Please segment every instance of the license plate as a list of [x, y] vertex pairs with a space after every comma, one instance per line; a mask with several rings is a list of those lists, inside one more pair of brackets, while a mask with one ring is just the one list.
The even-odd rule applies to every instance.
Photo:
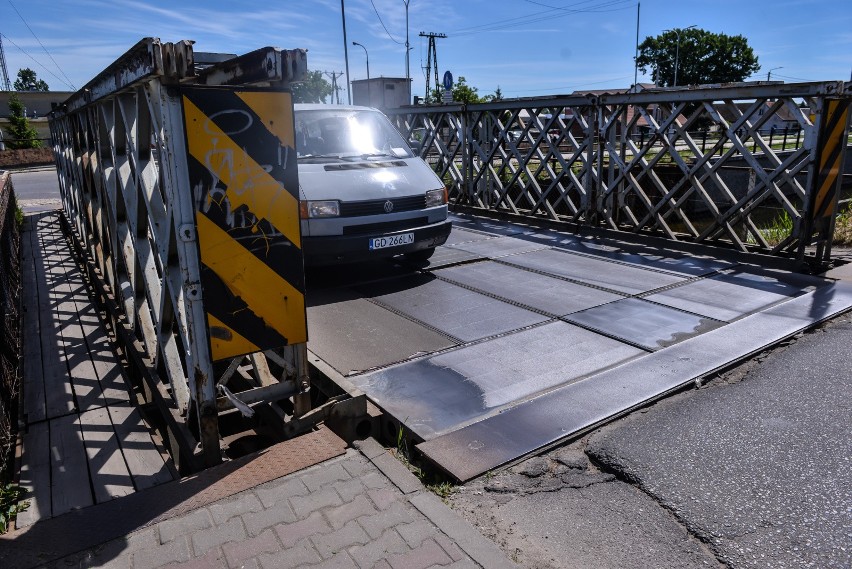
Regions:
[[401, 234], [384, 236], [371, 239], [370, 238], [369, 245], [370, 250], [382, 249], [386, 248], [399, 246], [414, 243], [414, 232]]

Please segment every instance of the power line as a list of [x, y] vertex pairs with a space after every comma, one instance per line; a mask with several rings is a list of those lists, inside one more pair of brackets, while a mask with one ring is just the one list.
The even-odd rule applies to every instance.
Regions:
[[[581, 6], [593, 0], [583, 0], [585, 1], [561, 7], [556, 7], [531, 1], [531, 3], [550, 8], [548, 10], [535, 12], [525, 16], [511, 18], [465, 28], [461, 28], [453, 32], [452, 36], [466, 36], [488, 31], [495, 31], [543, 21], [562, 18], [573, 14], [584, 13], [598, 13], [622, 10], [635, 5], [635, 0], [608, 0], [602, 3], [584, 8], [573, 8], [573, 6]], [[562, 12], [556, 16], [552, 12]]]
[[373, 8], [384, 30], [390, 39], [395, 43], [403, 46], [404, 42], [398, 41], [391, 35], [384, 23], [373, 1], [374, 0], [370, 0]]
[[8, 0], [8, 2], [12, 7], [21, 20], [54, 64], [59, 72], [63, 75], [67, 81], [67, 83], [74, 91], [76, 88], [52, 56], [48, 51], [23, 17], [11, 1], [12, 0]]
[[73, 90], [77, 90], [75, 87], [58, 76], [36, 59], [25, 50], [19, 46], [8, 36], [0, 32], [0, 36], [9, 42], [25, 55], [42, 68], [50, 75], [52, 76], [60, 82], [65, 84]]

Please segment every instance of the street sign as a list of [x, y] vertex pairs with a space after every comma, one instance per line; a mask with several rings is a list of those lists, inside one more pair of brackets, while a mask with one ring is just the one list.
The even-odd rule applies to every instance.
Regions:
[[452, 89], [453, 83], [453, 75], [448, 69], [444, 74], [443, 79], [443, 83], [444, 89], [448, 91]]

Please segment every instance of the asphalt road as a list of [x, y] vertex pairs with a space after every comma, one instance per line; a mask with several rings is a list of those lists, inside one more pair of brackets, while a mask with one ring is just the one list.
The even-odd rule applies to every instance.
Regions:
[[752, 360], [697, 389], [689, 390], [615, 422], [571, 445], [577, 468], [570, 468], [558, 460], [565, 448], [531, 460], [501, 474], [469, 484], [451, 498], [453, 505], [528, 568], [588, 567], [601, 568], [690, 567], [775, 568], [852, 568], [852, 361], [849, 356], [852, 339], [852, 317], [845, 315], [787, 345]]
[[19, 204], [23, 210], [28, 212], [60, 208], [61, 204], [57, 174], [55, 168], [39, 168], [39, 169], [12, 171], [12, 181]]

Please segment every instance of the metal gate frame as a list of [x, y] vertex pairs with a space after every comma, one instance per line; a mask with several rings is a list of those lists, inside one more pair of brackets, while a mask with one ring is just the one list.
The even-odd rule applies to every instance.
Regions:
[[[190, 472], [222, 461], [218, 423], [218, 413], [235, 408], [250, 416], [254, 404], [291, 398], [294, 421], [311, 410], [305, 337], [289, 346], [260, 346], [261, 352], [238, 356], [214, 368], [202, 287], [202, 267], [199, 249], [196, 193], [188, 174], [189, 161], [182, 94], [183, 86], [254, 86], [271, 93], [287, 92], [288, 83], [303, 79], [307, 71], [306, 51], [265, 48], [207, 67], [196, 63], [190, 40], [167, 44], [155, 38], [143, 39], [51, 114], [50, 126], [64, 210], [76, 240], [94, 266], [95, 277], [120, 307], [120, 323], [144, 355], [141, 360], [152, 383], [146, 390], [166, 408], [182, 434], [169, 442], [180, 469]], [[255, 386], [233, 394], [226, 385], [238, 371]]]
[[[760, 82], [720, 86], [655, 89], [631, 93], [584, 94], [483, 103], [408, 107], [386, 111], [448, 186], [453, 203], [478, 209], [648, 235], [786, 257], [822, 266], [830, 261], [833, 220], [837, 210], [844, 157], [849, 139], [849, 106], [852, 101], [852, 83], [834, 82], [786, 84]], [[780, 239], [771, 242], [762, 226], [769, 205], [793, 227]], [[785, 123], [783, 133], [775, 124]]]

